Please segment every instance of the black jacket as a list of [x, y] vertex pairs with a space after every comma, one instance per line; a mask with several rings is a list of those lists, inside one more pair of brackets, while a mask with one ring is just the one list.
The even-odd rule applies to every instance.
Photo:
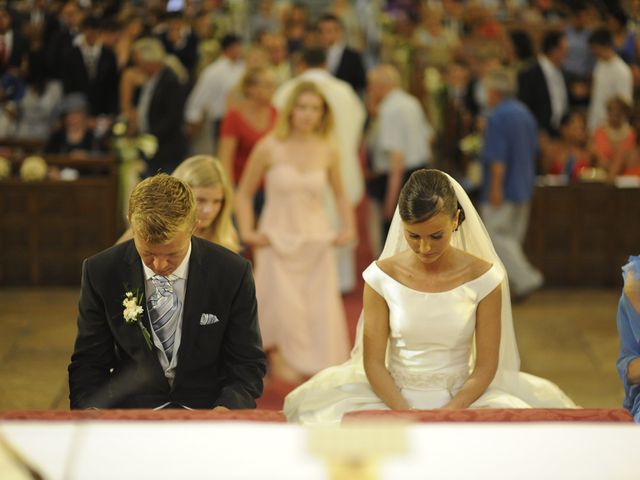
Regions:
[[[70, 404], [72, 409], [90, 408], [152, 408], [171, 402], [193, 408], [207, 409], [222, 405], [232, 409], [255, 408], [255, 399], [261, 396], [266, 365], [259, 332], [254, 284], [249, 262], [231, 251], [193, 236], [183, 314], [182, 334], [175, 379], [171, 387], [166, 379], [155, 349], [149, 348], [138, 324], [125, 323], [122, 302], [127, 291], [144, 291], [144, 275], [141, 261], [132, 240], [112, 247], [86, 260], [83, 269], [78, 321], [78, 332], [69, 368]], [[200, 325], [202, 313], [214, 314], [220, 321], [209, 325]], [[141, 321], [151, 331], [146, 307]]]
[[357, 93], [361, 93], [366, 88], [366, 76], [361, 56], [357, 51], [345, 46], [341, 59], [334, 74], [336, 77], [350, 84]]
[[[556, 135], [558, 131], [551, 125], [552, 111], [550, 94], [544, 74], [539, 62], [536, 62], [533, 66], [518, 75], [518, 97], [529, 109], [536, 119], [539, 128], [552, 135]], [[570, 101], [566, 78], [563, 74], [565, 88], [567, 96], [567, 102]]]
[[89, 105], [90, 115], [115, 115], [118, 110], [118, 96], [119, 76], [115, 54], [110, 48], [103, 46], [97, 63], [95, 76], [90, 78], [79, 47], [74, 46], [70, 51], [67, 57], [63, 60], [64, 66], [62, 73], [62, 77], [65, 94], [79, 92], [86, 95]]

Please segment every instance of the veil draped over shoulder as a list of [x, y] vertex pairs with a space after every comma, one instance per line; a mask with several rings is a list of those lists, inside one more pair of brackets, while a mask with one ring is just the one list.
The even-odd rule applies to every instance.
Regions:
[[[514, 330], [508, 281], [505, 269], [497, 254], [481, 219], [465, 191], [454, 179], [447, 175], [454, 189], [459, 203], [465, 214], [465, 220], [453, 235], [451, 245], [493, 264], [505, 274], [502, 283], [501, 335], [498, 368], [490, 387], [516, 396], [532, 407], [543, 408], [576, 408], [575, 404], [552, 382], [520, 371], [520, 360]], [[386, 408], [370, 387], [363, 367], [363, 336], [364, 320], [362, 311], [358, 321], [355, 343], [348, 362], [323, 370], [290, 393], [285, 400], [284, 412], [289, 421], [308, 423], [338, 423], [345, 412], [356, 410]], [[409, 248], [403, 233], [402, 223], [397, 207], [396, 209], [380, 260], [397, 254]], [[474, 365], [472, 357], [470, 367]]]

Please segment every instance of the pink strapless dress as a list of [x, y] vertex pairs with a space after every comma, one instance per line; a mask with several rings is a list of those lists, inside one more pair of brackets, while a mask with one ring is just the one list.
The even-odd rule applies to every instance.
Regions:
[[311, 375], [327, 367], [341, 363], [348, 358], [349, 344], [345, 315], [339, 288], [334, 247], [332, 243], [336, 235], [332, 228], [326, 211], [324, 198], [328, 182], [327, 171], [323, 169], [303, 171], [288, 163], [278, 162], [267, 171], [265, 185], [266, 202], [257, 228], [269, 238], [272, 245], [255, 250], [255, 279], [259, 321], [265, 350], [276, 346], [287, 362], [300, 372]]

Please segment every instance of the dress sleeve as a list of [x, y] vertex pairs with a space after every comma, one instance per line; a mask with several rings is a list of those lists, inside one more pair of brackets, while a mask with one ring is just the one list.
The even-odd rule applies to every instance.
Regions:
[[372, 288], [380, 295], [384, 297], [382, 282], [383, 280], [380, 268], [377, 265], [375, 261], [374, 261], [363, 271], [362, 276], [365, 282]]
[[477, 298], [478, 302], [485, 298], [490, 293], [504, 280], [504, 273], [494, 265], [492, 267], [474, 281], [474, 289], [477, 293], [478, 297]]

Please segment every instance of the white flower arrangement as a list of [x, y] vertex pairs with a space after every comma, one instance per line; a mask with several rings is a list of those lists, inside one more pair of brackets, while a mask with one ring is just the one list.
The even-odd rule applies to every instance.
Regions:
[[122, 303], [123, 307], [124, 307], [123, 314], [124, 319], [127, 324], [138, 324], [142, 332], [149, 349], [153, 348], [149, 332], [140, 320], [144, 312], [143, 303], [143, 294], [139, 292], [126, 291], [124, 299]]
[[138, 298], [133, 296], [133, 292], [130, 291], [125, 294], [125, 298], [123, 301], [124, 310], [123, 315], [127, 323], [132, 323], [137, 322], [144, 311], [142, 306], [138, 304]]
[[154, 135], [148, 134], [141, 134], [134, 136], [127, 136], [127, 126], [126, 122], [121, 120], [115, 123], [112, 129], [114, 140], [113, 146], [123, 161], [138, 162], [143, 160], [139, 157], [142, 155], [147, 159], [151, 158], [156, 154], [158, 147], [158, 140]]
[[119, 173], [119, 194], [123, 217], [126, 217], [128, 212], [128, 203], [129, 197], [134, 188], [140, 181], [140, 177], [147, 169], [147, 160], [152, 158], [156, 154], [158, 147], [158, 142], [155, 136], [148, 134], [143, 134], [131, 137], [127, 135], [127, 131], [128, 127], [125, 119], [122, 119], [115, 123], [112, 130], [113, 134], [112, 146], [120, 160]]
[[9, 160], [4, 157], [0, 157], [0, 179], [8, 178], [11, 172], [11, 165], [9, 161]]
[[459, 145], [460, 150], [466, 155], [470, 155], [479, 154], [483, 147], [483, 140], [481, 135], [477, 133], [473, 133], [466, 136], [460, 140]]
[[46, 161], [41, 156], [29, 156], [24, 159], [20, 168], [20, 176], [23, 181], [40, 181], [45, 179], [47, 175], [48, 169]]
[[136, 140], [136, 144], [137, 148], [141, 151], [146, 158], [152, 158], [156, 153], [158, 149], [158, 142], [156, 137], [150, 134], [143, 134], [138, 136]]

